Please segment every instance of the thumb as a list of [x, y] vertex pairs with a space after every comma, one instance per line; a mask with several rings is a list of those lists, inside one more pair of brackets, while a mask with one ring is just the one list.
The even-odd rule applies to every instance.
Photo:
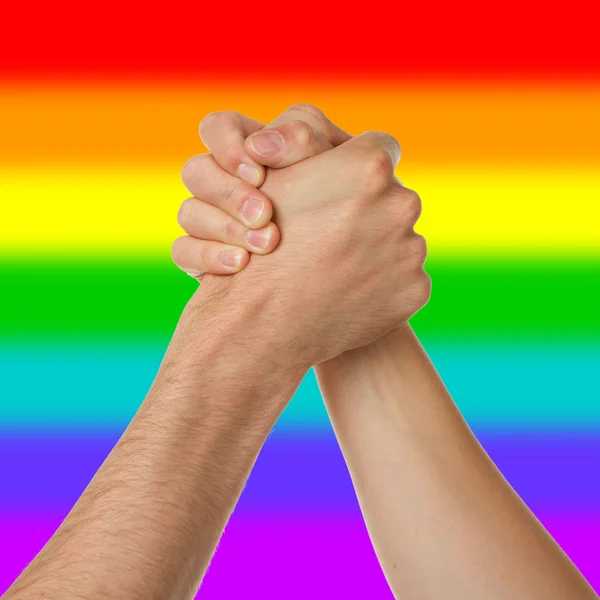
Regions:
[[245, 141], [245, 150], [249, 157], [258, 163], [271, 168], [283, 168], [297, 163], [333, 148], [332, 144], [325, 137], [309, 124], [301, 120], [293, 120], [271, 128], [266, 128], [252, 134]]

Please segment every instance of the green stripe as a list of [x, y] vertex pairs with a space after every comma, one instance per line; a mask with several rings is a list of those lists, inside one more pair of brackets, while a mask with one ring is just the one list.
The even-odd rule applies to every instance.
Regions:
[[[167, 342], [185, 304], [198, 285], [195, 281], [178, 270], [168, 258], [155, 259], [127, 257], [119, 262], [90, 259], [79, 261], [42, 261], [5, 259], [0, 260], [1, 297], [0, 302], [0, 338], [13, 341], [71, 339], [111, 339], [124, 336]], [[429, 305], [413, 318], [412, 324], [425, 341], [447, 339], [455, 343], [474, 338], [514, 341], [566, 338], [592, 342], [600, 340], [600, 260], [596, 258], [569, 261], [543, 260], [503, 261], [495, 258], [475, 260], [451, 258], [429, 258], [427, 268], [433, 279], [433, 294]]]

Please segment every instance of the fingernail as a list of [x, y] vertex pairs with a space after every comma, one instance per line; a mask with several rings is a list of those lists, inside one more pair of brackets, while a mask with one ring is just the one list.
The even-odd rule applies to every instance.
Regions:
[[243, 163], [241, 163], [237, 170], [237, 176], [241, 179], [255, 186], [258, 185], [259, 180], [260, 176], [258, 169], [253, 166]]
[[228, 250], [220, 253], [219, 258], [221, 263], [226, 266], [231, 267], [239, 267], [241, 263], [241, 252], [238, 250]]
[[240, 207], [240, 211], [245, 220], [248, 225], [252, 225], [259, 219], [263, 212], [264, 208], [263, 202], [257, 199], [251, 197], [245, 199], [242, 203]]
[[278, 133], [274, 131], [265, 131], [254, 134], [250, 139], [250, 144], [256, 153], [262, 156], [271, 156], [278, 153], [283, 148], [284, 142], [282, 136]]
[[260, 249], [265, 249], [268, 245], [270, 238], [270, 227], [269, 229], [255, 230], [249, 230], [246, 235], [248, 242], [254, 247]]

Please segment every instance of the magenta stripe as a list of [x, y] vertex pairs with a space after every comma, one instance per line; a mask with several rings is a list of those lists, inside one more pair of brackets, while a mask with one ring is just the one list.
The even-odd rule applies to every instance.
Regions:
[[[258, 518], [234, 517], [226, 531], [199, 595], [204, 600], [251, 599], [270, 600], [320, 599], [328, 600], [332, 598], [386, 600], [392, 599], [371, 547], [361, 519], [346, 516], [338, 519], [313, 517], [297, 518], [291, 516], [287, 518]], [[42, 546], [60, 522], [60, 518], [26, 518], [22, 515], [11, 519], [5, 515], [0, 523], [2, 559], [0, 569], [0, 593], [2, 593]], [[600, 592], [600, 513], [586, 517], [549, 515], [543, 518], [544, 523], [596, 589]]]

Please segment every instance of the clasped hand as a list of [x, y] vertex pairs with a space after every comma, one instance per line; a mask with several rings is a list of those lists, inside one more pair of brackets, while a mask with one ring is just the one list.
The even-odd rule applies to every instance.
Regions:
[[[203, 277], [203, 289], [211, 288], [211, 278], [238, 273], [230, 284], [234, 300], [259, 288], [270, 298], [264, 308], [275, 323], [281, 323], [282, 347], [290, 350], [290, 358], [309, 366], [338, 355], [347, 350], [371, 343], [402, 324], [428, 301], [431, 284], [423, 268], [426, 255], [426, 240], [413, 230], [422, 210], [419, 196], [398, 181], [393, 172], [400, 158], [400, 145], [391, 135], [372, 131], [353, 137], [336, 127], [319, 109], [309, 105], [295, 105], [267, 126], [233, 112], [212, 113], [199, 125], [202, 139], [211, 153], [192, 157], [182, 169], [182, 179], [192, 196], [183, 202], [178, 215], [179, 224], [189, 234], [174, 241], [173, 258], [177, 265], [194, 277]], [[249, 260], [252, 253], [265, 255]]]

